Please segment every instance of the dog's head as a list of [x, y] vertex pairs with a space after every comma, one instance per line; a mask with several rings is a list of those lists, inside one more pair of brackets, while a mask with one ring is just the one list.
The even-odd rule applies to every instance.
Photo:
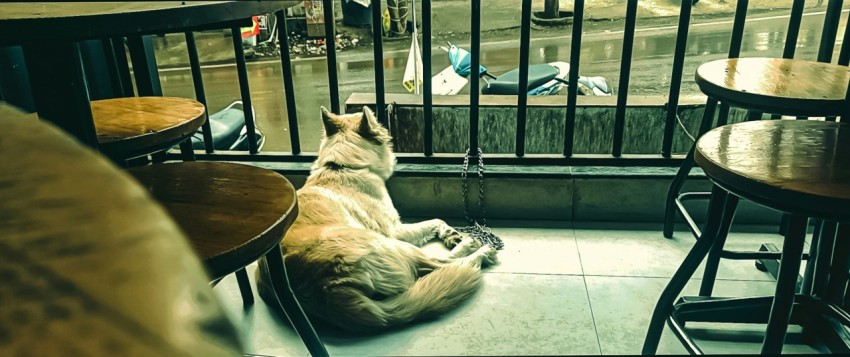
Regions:
[[321, 107], [321, 114], [325, 134], [321, 142], [317, 160], [311, 169], [315, 170], [324, 167], [340, 167], [352, 169], [367, 169], [386, 180], [391, 176], [396, 161], [392, 149], [392, 138], [387, 130], [376, 119], [374, 114], [369, 108], [364, 106], [361, 113], [338, 115], [331, 113], [325, 108]]

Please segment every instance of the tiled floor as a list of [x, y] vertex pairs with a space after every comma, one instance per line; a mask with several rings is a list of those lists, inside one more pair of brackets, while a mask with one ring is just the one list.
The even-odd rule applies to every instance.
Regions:
[[[687, 231], [678, 231], [673, 239], [664, 239], [660, 232], [660, 224], [642, 225], [597, 224], [577, 223], [573, 225], [518, 222], [501, 222], [505, 227], [493, 229], [505, 241], [505, 249], [499, 252], [500, 264], [486, 269], [484, 286], [473, 298], [456, 310], [438, 319], [372, 335], [352, 335], [327, 326], [317, 325], [317, 330], [331, 356], [440, 355], [584, 355], [639, 354], [651, 312], [661, 291], [690, 248], [694, 240]], [[270, 310], [259, 297], [252, 307], [243, 309], [236, 281], [230, 275], [215, 288], [236, 324], [241, 329], [246, 349], [255, 354], [279, 356], [308, 356], [307, 351], [283, 315]], [[725, 261], [721, 263], [715, 296], [768, 295], [773, 294], [774, 282], [769, 275], [754, 268], [752, 261]], [[763, 325], [733, 327], [736, 333], [721, 335], [725, 342], [733, 338], [734, 343], [718, 342], [718, 329], [693, 324], [706, 330], [698, 341], [706, 353], [759, 353]], [[734, 232], [726, 246], [730, 249], [755, 249], [763, 242], [781, 243], [781, 237], [772, 233], [752, 233], [752, 227], [745, 227], [750, 233]], [[681, 354], [686, 352], [669, 330], [664, 332], [659, 350], [662, 354]], [[820, 351], [804, 345], [788, 344], [785, 353], [816, 353]], [[692, 279], [685, 291], [685, 295], [696, 295], [700, 279]], [[445, 248], [434, 242], [425, 249], [445, 254]], [[253, 280], [255, 264], [248, 268]], [[792, 328], [789, 340], [796, 339]]]

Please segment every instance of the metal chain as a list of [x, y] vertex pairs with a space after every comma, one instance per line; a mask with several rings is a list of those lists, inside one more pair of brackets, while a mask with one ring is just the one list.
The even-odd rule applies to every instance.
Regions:
[[694, 136], [688, 132], [688, 131], [679, 115], [678, 116], [678, 112], [675, 116], [675, 117], [679, 125], [685, 134], [691, 141], [696, 142], [696, 140]]
[[485, 245], [489, 244], [498, 250], [503, 248], [504, 244], [500, 237], [496, 236], [486, 224], [486, 215], [484, 199], [484, 165], [481, 149], [477, 148], [478, 165], [477, 169], [479, 182], [479, 207], [481, 214], [481, 223], [478, 222], [471, 218], [468, 211], [468, 174], [470, 153], [470, 149], [467, 149], [464, 159], [461, 175], [462, 181], [462, 194], [464, 214], [469, 226], [465, 227], [457, 227], [458, 232], [467, 233], [474, 239]]
[[386, 105], [386, 129], [391, 132], [391, 130], [390, 126], [393, 121], [397, 119], [397, 104], [396, 102], [392, 102]]

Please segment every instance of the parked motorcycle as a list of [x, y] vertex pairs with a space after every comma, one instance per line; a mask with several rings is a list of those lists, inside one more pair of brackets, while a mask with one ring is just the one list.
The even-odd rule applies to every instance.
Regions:
[[[235, 101], [223, 109], [213, 114], [209, 114], [209, 121], [215, 150], [230, 150], [249, 151], [248, 136], [248, 132], [245, 123], [244, 109], [242, 106], [242, 101]], [[205, 146], [203, 140], [203, 131], [200, 127], [191, 138], [194, 150], [204, 150]], [[261, 149], [265, 141], [265, 137], [258, 126], [254, 126], [258, 142], [258, 149]]]
[[[432, 78], [433, 94], [451, 95], [460, 91], [467, 83], [467, 79], [471, 73], [470, 52], [449, 43], [449, 47], [441, 47], [448, 55], [451, 65]], [[558, 61], [545, 64], [530, 65], [528, 69], [528, 85], [526, 89], [528, 95], [556, 95], [564, 88], [569, 85], [568, 79], [570, 66], [567, 62]], [[519, 69], [517, 68], [504, 73], [498, 77], [490, 74], [485, 66], [480, 65], [478, 76], [487, 83], [481, 90], [482, 94], [516, 95], [520, 93], [519, 84]], [[577, 91], [579, 95], [596, 96], [612, 96], [612, 88], [604, 77], [598, 76], [579, 76]]]

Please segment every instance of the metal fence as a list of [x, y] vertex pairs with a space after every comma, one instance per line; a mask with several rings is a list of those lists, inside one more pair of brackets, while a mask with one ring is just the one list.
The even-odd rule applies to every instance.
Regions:
[[[517, 96], [515, 153], [487, 155], [493, 164], [536, 165], [670, 166], [679, 164], [680, 157], [672, 154], [674, 129], [676, 125], [687, 40], [691, 17], [692, 2], [686, 0], [681, 3], [663, 136], [658, 155], [623, 154], [623, 144], [631, 65], [638, 6], [638, 0], [627, 0], [625, 24], [612, 146], [609, 154], [577, 154], [573, 153], [578, 86], [569, 84], [564, 104], [566, 110], [563, 152], [556, 154], [526, 154], [526, 131], [528, 100], [526, 95]], [[283, 10], [275, 13], [283, 78], [283, 91], [285, 98], [291, 145], [291, 152], [259, 152], [256, 137], [255, 119], [251, 110], [245, 110], [245, 122], [250, 140], [248, 152], [215, 151], [213, 147], [209, 123], [203, 125], [205, 150], [194, 153], [198, 158], [208, 160], [293, 162], [308, 162], [315, 159], [315, 153], [303, 152], [299, 133], [287, 25]], [[422, 97], [424, 150], [420, 153], [398, 154], [400, 163], [458, 163], [464, 153], [435, 153], [433, 138], [434, 99], [431, 84], [432, 25], [431, 0], [421, 0], [422, 14], [423, 93]], [[133, 66], [133, 74], [138, 95], [162, 95], [150, 38], [137, 37], [125, 39]], [[111, 86], [122, 96], [133, 95], [128, 60], [124, 54], [124, 39], [117, 38], [100, 41], [105, 53]], [[340, 113], [334, 11], [324, 11], [325, 30], [331, 110]], [[842, 0], [832, 0], [828, 2], [817, 59], [826, 63], [832, 60], [842, 6]], [[585, 0], [575, 0], [572, 25], [569, 83], [578, 83]], [[530, 44], [531, 0], [522, 0], [520, 29], [519, 88], [527, 88]], [[384, 79], [382, 36], [374, 36], [373, 47], [376, 113], [380, 122], [387, 125]], [[235, 24], [231, 27], [241, 96], [245, 108], [252, 108], [246, 64], [239, 25]], [[468, 148], [479, 147], [479, 122], [480, 86], [476, 77], [470, 83]], [[783, 55], [787, 58], [793, 58], [803, 13], [805, 0], [793, 0]], [[481, 0], [470, 0], [471, 20], [471, 69], [480, 66], [481, 28]], [[729, 58], [739, 57], [748, 7], [748, 0], [738, 0], [728, 54]], [[193, 33], [187, 32], [185, 36], [197, 100], [206, 105], [206, 97]], [[845, 66], [850, 62], [850, 31], [845, 31], [838, 63]], [[381, 6], [372, 6], [372, 32], [381, 35]], [[730, 108], [725, 104], [719, 107], [719, 118], [725, 118]], [[332, 9], [333, 0], [323, 0], [324, 9]]]

